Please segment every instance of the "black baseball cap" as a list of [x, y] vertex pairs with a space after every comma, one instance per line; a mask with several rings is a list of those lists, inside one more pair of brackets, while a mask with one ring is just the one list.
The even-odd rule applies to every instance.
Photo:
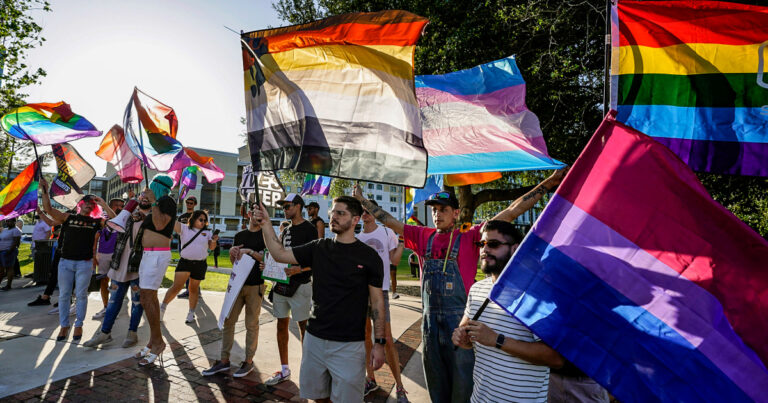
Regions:
[[451, 193], [447, 192], [439, 192], [430, 196], [428, 200], [424, 202], [426, 206], [436, 205], [440, 205], [449, 206], [457, 210], [459, 206], [458, 201], [455, 196]]
[[307, 208], [312, 207], [318, 208], [319, 210], [319, 204], [317, 202], [313, 201], [306, 205]]

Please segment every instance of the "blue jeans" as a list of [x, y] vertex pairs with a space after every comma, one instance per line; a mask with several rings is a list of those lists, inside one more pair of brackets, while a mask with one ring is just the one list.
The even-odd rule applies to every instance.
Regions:
[[75, 327], [82, 327], [87, 308], [87, 292], [92, 273], [92, 260], [71, 260], [62, 258], [59, 262], [58, 269], [59, 301], [59, 318], [61, 327], [69, 327], [69, 304], [71, 300], [72, 289], [74, 285], [76, 300], [76, 314]]
[[114, 324], [115, 320], [121, 309], [123, 300], [129, 288], [131, 288], [131, 299], [132, 303], [131, 307], [129, 329], [131, 331], [137, 331], [143, 312], [143, 306], [140, 304], [139, 279], [123, 282], [111, 280], [110, 297], [101, 328], [102, 333], [110, 333]]

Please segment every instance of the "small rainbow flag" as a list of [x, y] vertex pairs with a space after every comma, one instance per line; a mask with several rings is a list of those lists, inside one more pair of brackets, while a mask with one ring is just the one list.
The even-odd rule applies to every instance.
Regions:
[[194, 190], [197, 186], [197, 173], [199, 168], [196, 166], [189, 166], [183, 170], [180, 181], [179, 190], [180, 196], [179, 200], [184, 200], [189, 190]]
[[613, 10], [613, 27], [612, 106], [618, 113], [617, 119], [647, 134], [668, 147], [694, 170], [718, 173], [758, 176], [768, 176], [768, 79], [765, 75], [768, 38], [768, 7], [713, 1], [637, 1], [621, 0]]
[[0, 220], [11, 219], [36, 210], [38, 205], [38, 197], [37, 193], [38, 187], [38, 181], [34, 178], [39, 166], [36, 160], [29, 165], [0, 192]]
[[56, 103], [43, 103], [29, 104], [13, 110], [5, 115], [0, 120], [0, 127], [10, 135], [17, 138], [31, 141], [37, 144], [46, 145], [57, 144], [86, 137], [100, 136], [102, 134], [90, 122], [83, 117], [72, 112], [69, 105], [64, 102]]
[[332, 178], [324, 176], [312, 174], [306, 174], [304, 182], [301, 191], [301, 195], [329, 195], [331, 179]]

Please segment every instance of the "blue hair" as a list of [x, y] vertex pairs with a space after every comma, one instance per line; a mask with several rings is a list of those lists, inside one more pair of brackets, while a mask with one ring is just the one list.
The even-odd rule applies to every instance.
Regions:
[[164, 196], [169, 195], [174, 184], [173, 179], [169, 176], [165, 174], [156, 174], [153, 178], [149, 185], [150, 190], [152, 190], [156, 198], [159, 199]]

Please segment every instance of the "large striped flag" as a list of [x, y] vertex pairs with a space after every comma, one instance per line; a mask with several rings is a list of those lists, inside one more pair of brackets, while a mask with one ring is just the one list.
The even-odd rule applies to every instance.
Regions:
[[130, 149], [126, 141], [123, 129], [118, 125], [114, 125], [104, 136], [98, 150], [96, 151], [96, 155], [100, 158], [112, 164], [116, 170], [122, 182], [127, 183], [140, 183], [143, 179], [141, 161]]
[[38, 186], [38, 181], [34, 178], [38, 168], [38, 161], [34, 161], [29, 165], [0, 192], [0, 220], [11, 219], [36, 210], [38, 205], [38, 198], [37, 194]]
[[101, 136], [100, 132], [85, 118], [72, 112], [70, 106], [64, 102], [56, 103], [43, 103], [29, 104], [13, 110], [5, 115], [0, 120], [0, 127], [10, 135], [20, 139], [30, 140], [36, 144], [47, 145], [56, 144], [74, 140], [85, 137]]
[[160, 102], [135, 87], [124, 114], [124, 123], [125, 139], [130, 149], [148, 168], [163, 172], [169, 171], [178, 154], [182, 151], [182, 145], [176, 138], [178, 122], [175, 112], [171, 107]]
[[710, 401], [714, 402], [761, 401], [768, 399], [768, 373], [764, 364], [768, 361], [768, 242], [711, 198], [693, 172], [669, 149], [609, 116], [601, 125], [501, 275], [491, 293], [491, 299], [509, 311], [549, 345], [605, 387], [622, 402], [669, 401]]
[[612, 105], [618, 112], [617, 119], [653, 137], [676, 153], [694, 170], [741, 175], [768, 176], [768, 78], [764, 77], [766, 48], [768, 37], [768, 7], [763, 7], [715, 1], [622, 1], [614, 8]]
[[549, 169], [562, 168], [563, 164], [549, 157], [538, 119], [525, 105], [526, 84], [516, 64], [515, 57], [512, 56], [471, 68], [442, 75], [425, 75], [416, 77], [416, 91], [423, 121], [423, 134], [425, 146], [429, 154], [428, 174], [450, 174]]
[[418, 105], [413, 90], [413, 61], [415, 44], [428, 20], [404, 11], [345, 14], [301, 25], [250, 32], [242, 36], [248, 139], [254, 171], [289, 169], [322, 175], [418, 187], [423, 187], [426, 175], [427, 155], [423, 145]]

